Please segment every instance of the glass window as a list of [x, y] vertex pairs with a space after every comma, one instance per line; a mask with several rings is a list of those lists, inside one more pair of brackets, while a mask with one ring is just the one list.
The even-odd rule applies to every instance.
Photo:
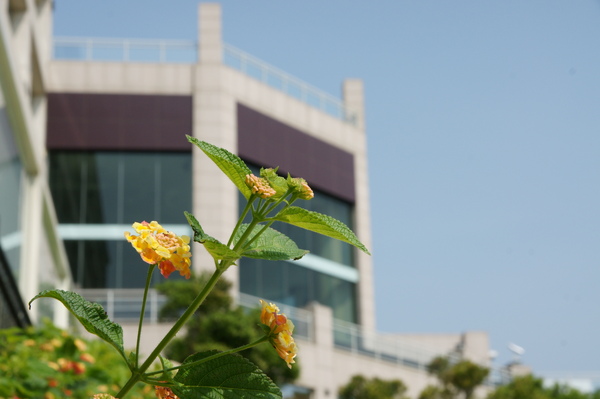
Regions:
[[303, 307], [314, 301], [332, 308], [333, 316], [338, 319], [356, 323], [356, 305], [355, 284], [329, 275], [308, 269], [290, 262], [278, 261], [267, 261], [244, 258], [240, 262], [240, 292], [297, 307]]
[[81, 197], [80, 192], [82, 191], [83, 171], [85, 168], [86, 153], [63, 153], [61, 154], [53, 154], [49, 157], [50, 173], [50, 186], [58, 218], [60, 223], [79, 223], [81, 208]]
[[96, 153], [93, 156], [95, 166], [94, 173], [89, 179], [94, 183], [89, 185], [90, 195], [97, 198], [97, 212], [102, 223], [120, 223], [123, 217], [120, 205], [120, 198], [123, 194], [121, 189], [123, 182], [123, 155], [118, 153]]
[[[123, 214], [127, 216], [128, 220], [136, 221], [151, 220], [158, 220], [158, 204], [159, 200], [156, 195], [159, 191], [160, 178], [157, 174], [157, 166], [155, 154], [131, 153], [122, 158], [123, 166], [123, 175], [124, 183], [122, 188], [123, 192]], [[161, 219], [160, 223], [167, 223]]]
[[[127, 241], [103, 240], [66, 240], [65, 245], [69, 262], [72, 268], [74, 282], [78, 287], [85, 288], [144, 288], [149, 265], [142, 261], [138, 254]], [[163, 279], [159, 272], [155, 269], [152, 284], [158, 283]], [[173, 273], [168, 279], [184, 279], [177, 273]]]
[[192, 191], [191, 172], [192, 168], [190, 155], [186, 156], [176, 153], [161, 154], [158, 172], [160, 177], [160, 190], [158, 194], [160, 201], [158, 209], [159, 220], [166, 220], [171, 223], [188, 224], [183, 212], [186, 211], [192, 212], [191, 205]]
[[[183, 211], [191, 209], [191, 153], [123, 152], [78, 152], [58, 151], [50, 154], [50, 184], [59, 221], [63, 224], [130, 224], [136, 221], [157, 220], [162, 224], [187, 224]], [[142, 288], [145, 283], [147, 266], [124, 239], [120, 240], [65, 240], [68, 256], [76, 285], [82, 288]], [[154, 276], [157, 282], [161, 275], [157, 272]], [[174, 273], [171, 278], [177, 278]]]
[[60, 223], [91, 223], [129, 224], [134, 221], [151, 220], [158, 220], [163, 224], [182, 224], [187, 223], [182, 211], [191, 209], [191, 153], [81, 152], [72, 152], [58, 151], [50, 154], [50, 184]]

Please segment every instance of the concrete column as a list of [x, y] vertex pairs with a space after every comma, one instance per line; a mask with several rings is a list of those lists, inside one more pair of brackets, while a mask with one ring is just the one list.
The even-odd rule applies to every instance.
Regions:
[[[53, 323], [58, 327], [64, 329], [68, 329], [70, 324], [69, 321], [70, 314], [68, 310], [58, 301], [54, 301], [53, 316]], [[56, 289], [69, 290], [72, 288], [70, 283], [70, 279], [66, 278], [62, 278], [59, 283]]]
[[[235, 98], [226, 89], [226, 72], [221, 62], [222, 58], [221, 26], [220, 17], [221, 13], [219, 4], [200, 4], [199, 12], [200, 20], [200, 55], [198, 64], [194, 66], [193, 77], [193, 133], [194, 137], [219, 147], [224, 148], [233, 153], [237, 153], [237, 111]], [[194, 147], [193, 154], [193, 212], [206, 233], [226, 243], [237, 221], [238, 213], [238, 192], [235, 186], [200, 149]], [[214, 271], [214, 263], [204, 249], [196, 246], [193, 258], [194, 271], [206, 270]], [[238, 291], [238, 271], [235, 266], [224, 276], [233, 283], [232, 292], [234, 296]]]
[[[343, 85], [343, 99], [347, 114], [361, 134], [356, 135], [354, 143], [354, 151], [356, 194], [356, 200], [354, 212], [354, 231], [367, 248], [372, 251], [370, 208], [367, 145], [365, 131], [364, 93], [363, 82], [359, 79], [345, 79]], [[356, 249], [356, 264], [360, 278], [357, 289], [359, 301], [358, 305], [359, 323], [368, 331], [374, 331], [376, 326], [372, 257]]]
[[[310, 305], [308, 309], [312, 311], [314, 319], [313, 328], [314, 344], [318, 351], [318, 361], [311, 363], [311, 370], [303, 369], [302, 374], [310, 381], [310, 385], [314, 388], [313, 399], [335, 399], [337, 396], [337, 389], [334, 376], [336, 372], [334, 365], [334, 353], [333, 316], [332, 309], [315, 302]], [[299, 357], [302, 354], [300, 346]], [[303, 360], [299, 359], [300, 363]]]
[[463, 348], [462, 355], [469, 360], [482, 365], [489, 366], [491, 362], [490, 355], [489, 337], [487, 332], [479, 331], [467, 331], [462, 336]]
[[[42, 223], [42, 182], [39, 174], [35, 176], [26, 175], [23, 179], [23, 185], [22, 189], [24, 201], [22, 209], [26, 210], [21, 216], [22, 230], [21, 257], [19, 275], [19, 289], [24, 300], [26, 302], [39, 293], [40, 267], [40, 255], [42, 244], [42, 235], [44, 231]], [[32, 321], [37, 323], [38, 315], [38, 307], [34, 305], [29, 315]]]
[[221, 63], [223, 50], [222, 42], [221, 21], [221, 8], [219, 4], [215, 3], [201, 3], [199, 6], [199, 15], [198, 50], [200, 63]]
[[343, 85], [343, 101], [346, 108], [347, 116], [355, 121], [355, 124], [359, 130], [364, 132], [365, 128], [364, 107], [364, 92], [362, 79], [345, 79]]

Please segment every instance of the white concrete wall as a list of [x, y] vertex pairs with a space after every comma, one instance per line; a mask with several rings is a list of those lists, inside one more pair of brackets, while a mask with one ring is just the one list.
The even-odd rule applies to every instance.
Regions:
[[149, 94], [172, 95], [191, 95], [193, 90], [192, 80], [193, 74], [193, 65], [181, 64], [165, 64], [108, 62], [66, 61], [54, 60], [51, 64], [49, 71], [48, 91], [54, 92], [92, 93], [111, 94]]

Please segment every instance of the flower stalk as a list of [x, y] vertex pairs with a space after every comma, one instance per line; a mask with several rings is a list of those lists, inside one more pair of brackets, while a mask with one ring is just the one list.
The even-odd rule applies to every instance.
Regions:
[[139, 357], [140, 349], [141, 333], [143, 325], [143, 321], [145, 316], [145, 310], [147, 302], [147, 297], [149, 288], [152, 278], [153, 273], [156, 265], [151, 265], [148, 269], [147, 277], [143, 297], [142, 304], [142, 308], [141, 308], [136, 342], [135, 361], [135, 368], [137, 369], [139, 365]]
[[142, 365], [138, 369], [134, 371], [131, 377], [124, 387], [119, 392], [116, 396], [118, 398], [123, 398], [135, 384], [141, 380], [147, 370], [169, 343], [197, 310], [212, 290], [223, 273], [224, 271], [217, 269], [213, 274], [202, 290], [198, 295], [157, 346]]

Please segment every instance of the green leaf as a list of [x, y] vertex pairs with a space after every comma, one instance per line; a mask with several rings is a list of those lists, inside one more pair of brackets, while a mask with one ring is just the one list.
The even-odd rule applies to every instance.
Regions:
[[128, 356], [127, 361], [128, 359], [128, 365], [131, 371], [132, 370], [137, 367], [136, 362], [137, 358], [136, 353], [135, 351], [131, 351]]
[[163, 357], [164, 356], [158, 355], [159, 359], [161, 363], [163, 372], [162, 375], [161, 380], [169, 382], [173, 381], [173, 371], [164, 371], [173, 367], [173, 366], [172, 362], [168, 359]]
[[[281, 390], [255, 365], [241, 356], [233, 354], [227, 354], [181, 370], [175, 376], [175, 381], [184, 385], [178, 385], [172, 388], [175, 394], [182, 398], [193, 399], [282, 399]], [[218, 354], [218, 350], [193, 354], [184, 361], [183, 366]]]
[[122, 356], [127, 362], [127, 357], [124, 352], [123, 345], [123, 333], [120, 325], [109, 320], [104, 309], [100, 304], [89, 302], [78, 294], [73, 292], [60, 290], [45, 290], [34, 297], [29, 303], [29, 308], [34, 300], [45, 297], [59, 300], [79, 321], [87, 331], [97, 336], [112, 345]]
[[277, 199], [283, 196], [288, 193], [289, 187], [287, 180], [281, 176], [280, 177], [277, 173], [278, 168], [272, 169], [274, 168], [261, 168], [260, 172], [260, 176], [267, 180], [271, 188], [275, 190], [276, 194], [271, 197], [273, 199]]
[[184, 212], [188, 222], [194, 232], [193, 241], [203, 244], [206, 249], [215, 260], [225, 260], [234, 262], [242, 256], [231, 249], [226, 245], [220, 242], [216, 239], [206, 234], [197, 220], [190, 212]]
[[[256, 240], [251, 243], [249, 247], [244, 249], [243, 256], [256, 259], [277, 260], [297, 260], [301, 258], [309, 251], [298, 248], [295, 242], [285, 235], [271, 228], [267, 228]], [[248, 228], [249, 224], [242, 224], [237, 233], [234, 242], [237, 242], [242, 235]], [[249, 237], [250, 239], [257, 234], [264, 226], [255, 226]]]
[[291, 206], [284, 209], [274, 217], [275, 220], [283, 222], [340, 240], [350, 244], [358, 248], [364, 252], [370, 255], [368, 250], [358, 239], [351, 229], [340, 221], [327, 215], [322, 214], [304, 209], [299, 207]]
[[253, 173], [244, 162], [236, 155], [226, 150], [195, 138], [188, 135], [187, 137], [188, 141], [194, 144], [202, 150], [225, 174], [237, 187], [247, 200], [251, 195], [251, 191], [245, 183], [245, 176]]

